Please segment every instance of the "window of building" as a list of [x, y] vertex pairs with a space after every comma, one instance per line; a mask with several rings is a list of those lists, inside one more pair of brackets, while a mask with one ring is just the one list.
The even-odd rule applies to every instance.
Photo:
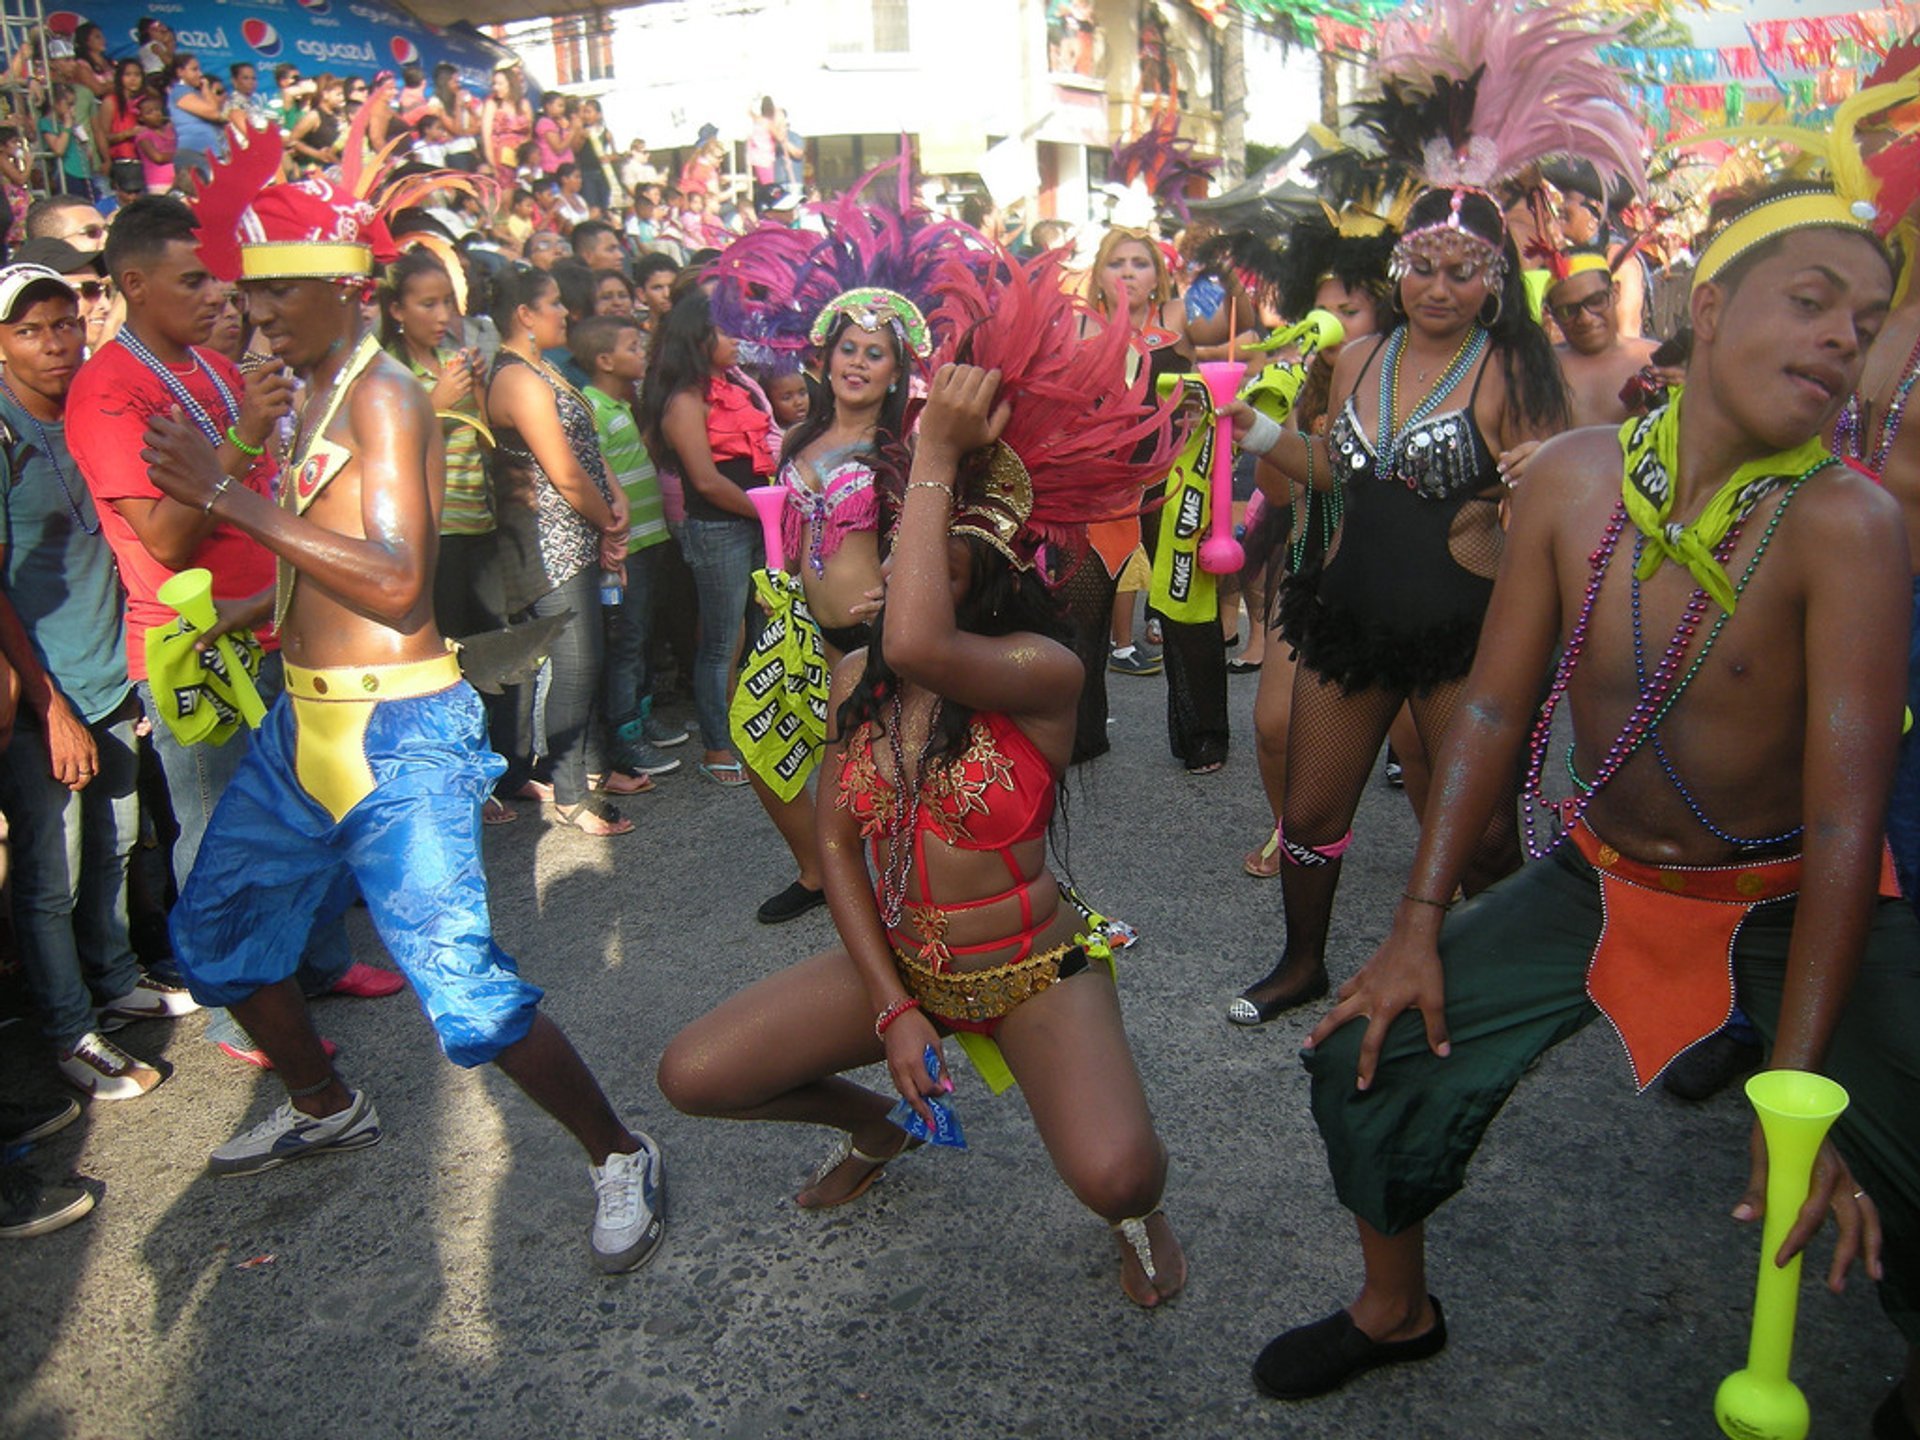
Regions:
[[613, 78], [612, 27], [605, 19], [597, 19], [595, 28], [588, 38], [587, 61], [587, 79], [595, 81], [607, 80]]
[[583, 77], [581, 58], [582, 22], [577, 18], [554, 20], [552, 30], [555, 59], [555, 77], [558, 86], [563, 88], [579, 82]]
[[827, 50], [835, 54], [896, 54], [910, 51], [909, 0], [829, 0], [830, 37]]

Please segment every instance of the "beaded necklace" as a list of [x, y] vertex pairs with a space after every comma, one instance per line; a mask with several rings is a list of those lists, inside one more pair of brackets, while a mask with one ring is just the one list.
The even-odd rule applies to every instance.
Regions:
[[1920, 377], [1920, 338], [1913, 348], [1910, 352], [1883, 419], [1878, 440], [1870, 457], [1866, 454], [1866, 441], [1871, 428], [1869, 406], [1857, 394], [1851, 397], [1836, 423], [1833, 448], [1835, 455], [1862, 460], [1877, 476], [1883, 473], [1904, 417], [1904, 411], [1911, 393]]
[[188, 347], [187, 353], [193, 367], [207, 376], [218, 392], [227, 416], [226, 425], [218, 424], [174, 371], [157, 357], [130, 328], [123, 326], [116, 339], [137, 360], [156, 376], [197, 427], [217, 449], [223, 442], [225, 427], [237, 424], [240, 411], [232, 392], [218, 372], [207, 364], [196, 348]]
[[1382, 479], [1398, 478], [1397, 464], [1400, 438], [1431, 416], [1480, 359], [1489, 343], [1488, 332], [1477, 325], [1470, 327], [1446, 369], [1397, 427], [1394, 420], [1400, 409], [1400, 364], [1409, 331], [1403, 324], [1391, 333], [1383, 360], [1379, 401], [1379, 414], [1374, 447]]
[[887, 859], [881, 875], [879, 906], [882, 923], [892, 930], [901, 924], [915, 843], [913, 824], [927, 765], [936, 737], [943, 700], [937, 696], [928, 714], [926, 730], [910, 782], [902, 735], [904, 707], [900, 686], [896, 682], [890, 697], [887, 736], [894, 765], [894, 782], [883, 831], [888, 841]]
[[[1636, 704], [1589, 783], [1574, 773], [1571, 745], [1566, 763], [1577, 793], [1564, 802], [1547, 802], [1541, 788], [1553, 720], [1583, 653], [1600, 590], [1626, 523], [1624, 503], [1616, 505], [1600, 542], [1589, 558], [1591, 575], [1580, 610], [1565, 645], [1531, 735], [1522, 796], [1522, 823], [1527, 854], [1537, 860], [1552, 850], [1583, 815], [1593, 796], [1603, 789], [1657, 729], [1699, 673], [1732, 613], [1723, 607], [1685, 673], [1679, 668], [1710, 602], [1703, 586], [1695, 589], [1651, 678], [1642, 677]], [[1808, 477], [1831, 461], [1825, 461], [1790, 481], [1733, 593], [1744, 593], [1798, 490]], [[1540, 811], [1553, 814], [1557, 831], [1549, 843], [1540, 845], [1537, 830]], [[1742, 525], [1737, 523], [1715, 549], [1723, 564], [1738, 540]]]
[[[1756, 838], [1746, 838], [1735, 836], [1719, 827], [1706, 814], [1667, 756], [1657, 725], [1648, 732], [1653, 752], [1665, 776], [1701, 826], [1720, 840], [1738, 847], [1752, 849], [1784, 844], [1797, 838], [1805, 828], [1799, 824], [1778, 835]], [[1646, 682], [1641, 582], [1636, 572], [1631, 583], [1631, 601], [1637, 684], [1644, 690]], [[1640, 536], [1636, 542], [1636, 562], [1645, 539]], [[1568, 755], [1571, 762], [1572, 750], [1569, 746]], [[1771, 536], [1771, 526], [1766, 539]]]
[[[1305, 514], [1296, 516], [1291, 501], [1289, 505], [1289, 530], [1288, 573], [1297, 575], [1301, 572], [1314, 526], [1314, 516], [1319, 518], [1319, 553], [1324, 557], [1341, 527], [1343, 520], [1345, 483], [1336, 474], [1336, 482], [1330, 490], [1321, 492], [1305, 486], [1301, 504]], [[1313, 439], [1308, 436], [1309, 447]]]
[[40, 446], [40, 451], [52, 465], [66, 501], [76, 523], [86, 535], [97, 535], [100, 531], [100, 521], [97, 514], [90, 525], [77, 501], [58, 456], [41, 421], [21, 401], [4, 378], [0, 376], [0, 389], [33, 426]]

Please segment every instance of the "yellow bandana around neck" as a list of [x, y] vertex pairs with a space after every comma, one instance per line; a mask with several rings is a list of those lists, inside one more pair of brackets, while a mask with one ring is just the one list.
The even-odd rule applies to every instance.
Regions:
[[1618, 431], [1624, 459], [1622, 497], [1628, 517], [1647, 542], [1634, 572], [1639, 580], [1649, 580], [1668, 559], [1688, 570], [1702, 590], [1730, 615], [1734, 610], [1737, 593], [1713, 551], [1774, 489], [1835, 462], [1820, 436], [1814, 436], [1798, 447], [1744, 463], [1719, 487], [1695, 521], [1684, 525], [1670, 520], [1675, 503], [1682, 391], [1677, 387], [1669, 390], [1667, 403], [1646, 416], [1628, 421]]

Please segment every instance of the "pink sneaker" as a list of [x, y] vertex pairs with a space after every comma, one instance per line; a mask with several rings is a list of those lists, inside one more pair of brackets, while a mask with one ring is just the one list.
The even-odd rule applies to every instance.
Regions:
[[404, 988], [405, 981], [401, 975], [360, 962], [355, 962], [326, 993], [364, 999], [383, 998], [394, 994]]
[[[256, 1049], [246, 1050], [225, 1041], [217, 1043], [217, 1048], [227, 1056], [259, 1069], [270, 1071], [274, 1069], [273, 1063], [263, 1050]], [[321, 1044], [326, 1055], [330, 1060], [338, 1054], [338, 1046], [334, 1041], [322, 1038]]]

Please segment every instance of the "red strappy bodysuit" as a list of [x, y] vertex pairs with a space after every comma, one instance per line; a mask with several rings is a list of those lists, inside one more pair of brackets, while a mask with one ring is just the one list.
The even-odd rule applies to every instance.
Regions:
[[[1029, 889], [1012, 847], [1044, 835], [1053, 812], [1056, 778], [1052, 765], [1029, 737], [1005, 714], [989, 713], [974, 717], [967, 746], [958, 758], [927, 773], [913, 823], [913, 864], [923, 902], [907, 906], [907, 913], [923, 941], [920, 959], [945, 971], [954, 955], [1000, 949], [1016, 938], [1021, 946], [1013, 961], [1028, 958], [1036, 934]], [[835, 802], [859, 820], [861, 837], [869, 841], [876, 873], [885, 863], [880, 848], [892, 786], [878, 770], [873, 759], [873, 725], [863, 723], [848, 739]], [[928, 881], [923, 837], [928, 833], [956, 848], [999, 853], [1012, 882], [1008, 889], [980, 899], [934, 903]], [[949, 947], [943, 940], [949, 912], [981, 908], [1017, 896], [1023, 920], [1017, 936], [977, 945]]]

